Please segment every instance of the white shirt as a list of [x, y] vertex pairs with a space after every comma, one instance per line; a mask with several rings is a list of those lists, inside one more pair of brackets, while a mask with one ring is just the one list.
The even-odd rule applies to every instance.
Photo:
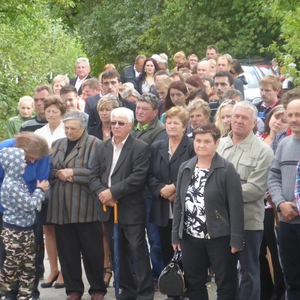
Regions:
[[128, 134], [126, 138], [118, 145], [116, 145], [114, 141], [114, 137], [113, 136], [111, 141], [113, 146], [113, 156], [112, 163], [108, 179], [108, 187], [112, 186], [111, 185], [111, 176], [114, 170], [120, 155], [123, 147], [125, 143], [128, 138], [129, 134]]
[[77, 91], [79, 90], [83, 82], [86, 78], [87, 76], [81, 80], [77, 75], [77, 81], [76, 79], [75, 87]]
[[134, 67], [135, 75], [136, 79], [141, 73], [136, 70], [135, 65]]
[[51, 132], [49, 125], [50, 124], [47, 124], [41, 128], [36, 130], [34, 133], [45, 138], [48, 144], [48, 147], [51, 148], [53, 142], [57, 140], [58, 139], [66, 137], [65, 132], [64, 125], [62, 121], [59, 126], [56, 128], [54, 132]]

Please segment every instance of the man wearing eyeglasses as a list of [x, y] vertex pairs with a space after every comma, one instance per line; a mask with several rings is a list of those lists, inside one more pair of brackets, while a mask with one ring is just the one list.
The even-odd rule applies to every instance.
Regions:
[[[111, 127], [113, 135], [112, 139], [107, 140], [100, 144], [93, 160], [89, 183], [90, 188], [97, 196], [102, 205], [106, 205], [106, 212], [100, 207], [99, 217], [105, 224], [109, 239], [112, 246], [113, 226], [113, 215], [112, 208], [117, 202], [118, 210], [119, 238], [120, 272], [120, 287], [122, 291], [119, 299], [134, 299], [153, 300], [154, 292], [150, 263], [148, 254], [145, 250], [145, 233], [146, 211], [145, 202], [143, 194], [149, 166], [149, 146], [142, 141], [131, 136], [130, 132], [133, 126], [134, 118], [133, 112], [129, 108], [121, 107], [113, 110], [111, 114]], [[132, 268], [131, 259], [133, 260], [135, 275], [135, 280], [132, 275]]]
[[[119, 92], [120, 88], [122, 84], [120, 80], [120, 74], [115, 70], [108, 70], [104, 72], [103, 72], [101, 77], [102, 83], [102, 91], [103, 95], [111, 94], [117, 97], [116, 99], [120, 102], [120, 107], [124, 107], [128, 108], [134, 112], [135, 114], [135, 110], [136, 106], [134, 103], [122, 98]], [[87, 124], [88, 132], [92, 127], [96, 126], [101, 123], [101, 121], [97, 110], [97, 106], [90, 110], [88, 125]]]

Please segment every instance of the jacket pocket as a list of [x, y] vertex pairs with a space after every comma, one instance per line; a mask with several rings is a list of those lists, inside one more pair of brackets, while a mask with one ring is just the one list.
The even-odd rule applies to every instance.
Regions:
[[250, 157], [246, 159], [241, 159], [238, 164], [237, 172], [238, 172], [242, 181], [247, 181], [247, 179], [251, 173], [255, 169], [256, 165], [256, 162], [254, 158], [250, 158]]
[[229, 224], [228, 220], [221, 215], [217, 210], [215, 210], [215, 214], [217, 219], [219, 219], [227, 226], [229, 226]]

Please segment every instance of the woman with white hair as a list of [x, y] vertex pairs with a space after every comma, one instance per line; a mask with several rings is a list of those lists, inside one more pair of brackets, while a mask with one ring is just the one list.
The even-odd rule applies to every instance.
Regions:
[[34, 101], [32, 97], [28, 96], [25, 96], [20, 98], [18, 104], [18, 108], [19, 114], [16, 116], [9, 119], [7, 123], [6, 134], [6, 139], [13, 138], [15, 134], [19, 133], [19, 130], [23, 123], [31, 118], [34, 111]]
[[92, 161], [100, 142], [96, 137], [88, 135], [86, 131], [86, 122], [84, 114], [78, 110], [68, 111], [62, 120], [65, 128], [66, 137], [55, 141], [52, 145], [50, 172], [51, 189], [48, 207], [47, 221], [54, 224], [56, 236], [58, 254], [63, 275], [68, 300], [77, 300], [81, 298], [84, 292], [84, 285], [82, 280], [81, 259], [81, 255], [85, 267], [85, 271], [90, 285], [89, 293], [92, 300], [102, 299], [106, 293], [106, 289], [103, 278], [103, 255], [102, 226], [98, 219], [98, 212], [99, 200], [93, 194], [88, 185]]

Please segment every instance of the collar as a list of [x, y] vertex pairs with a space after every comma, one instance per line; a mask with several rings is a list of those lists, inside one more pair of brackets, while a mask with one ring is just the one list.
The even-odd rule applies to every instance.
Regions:
[[134, 128], [135, 130], [140, 131], [146, 131], [148, 128], [151, 122], [146, 124], [142, 126], [139, 121]]
[[232, 139], [232, 130], [228, 135], [228, 136], [223, 139], [226, 139], [226, 147], [224, 148], [229, 148], [235, 146], [243, 150], [243, 151], [247, 151], [249, 148], [251, 146], [253, 137], [255, 137], [256, 138], [253, 132], [253, 131], [242, 141], [239, 144], [235, 145]]
[[126, 138], [120, 143], [118, 144], [120, 145], [116, 145], [114, 139], [114, 137], [112, 137], [111, 142], [113, 146], [113, 147], [117, 147], [121, 145], [124, 146], [124, 145], [127, 140], [129, 136], [129, 133]]
[[82, 82], [86, 79], [88, 75], [82, 79], [79, 78], [79, 76], [77, 76], [77, 80], [75, 81], [80, 82]]
[[278, 100], [270, 106], [268, 108], [265, 103], [264, 101], [261, 106], [265, 107], [266, 109], [271, 110], [273, 108], [279, 103], [280, 99]]
[[133, 70], [134, 68], [135, 76], [136, 77], [138, 77], [141, 73], [136, 70], [135, 66], [134, 64]]

